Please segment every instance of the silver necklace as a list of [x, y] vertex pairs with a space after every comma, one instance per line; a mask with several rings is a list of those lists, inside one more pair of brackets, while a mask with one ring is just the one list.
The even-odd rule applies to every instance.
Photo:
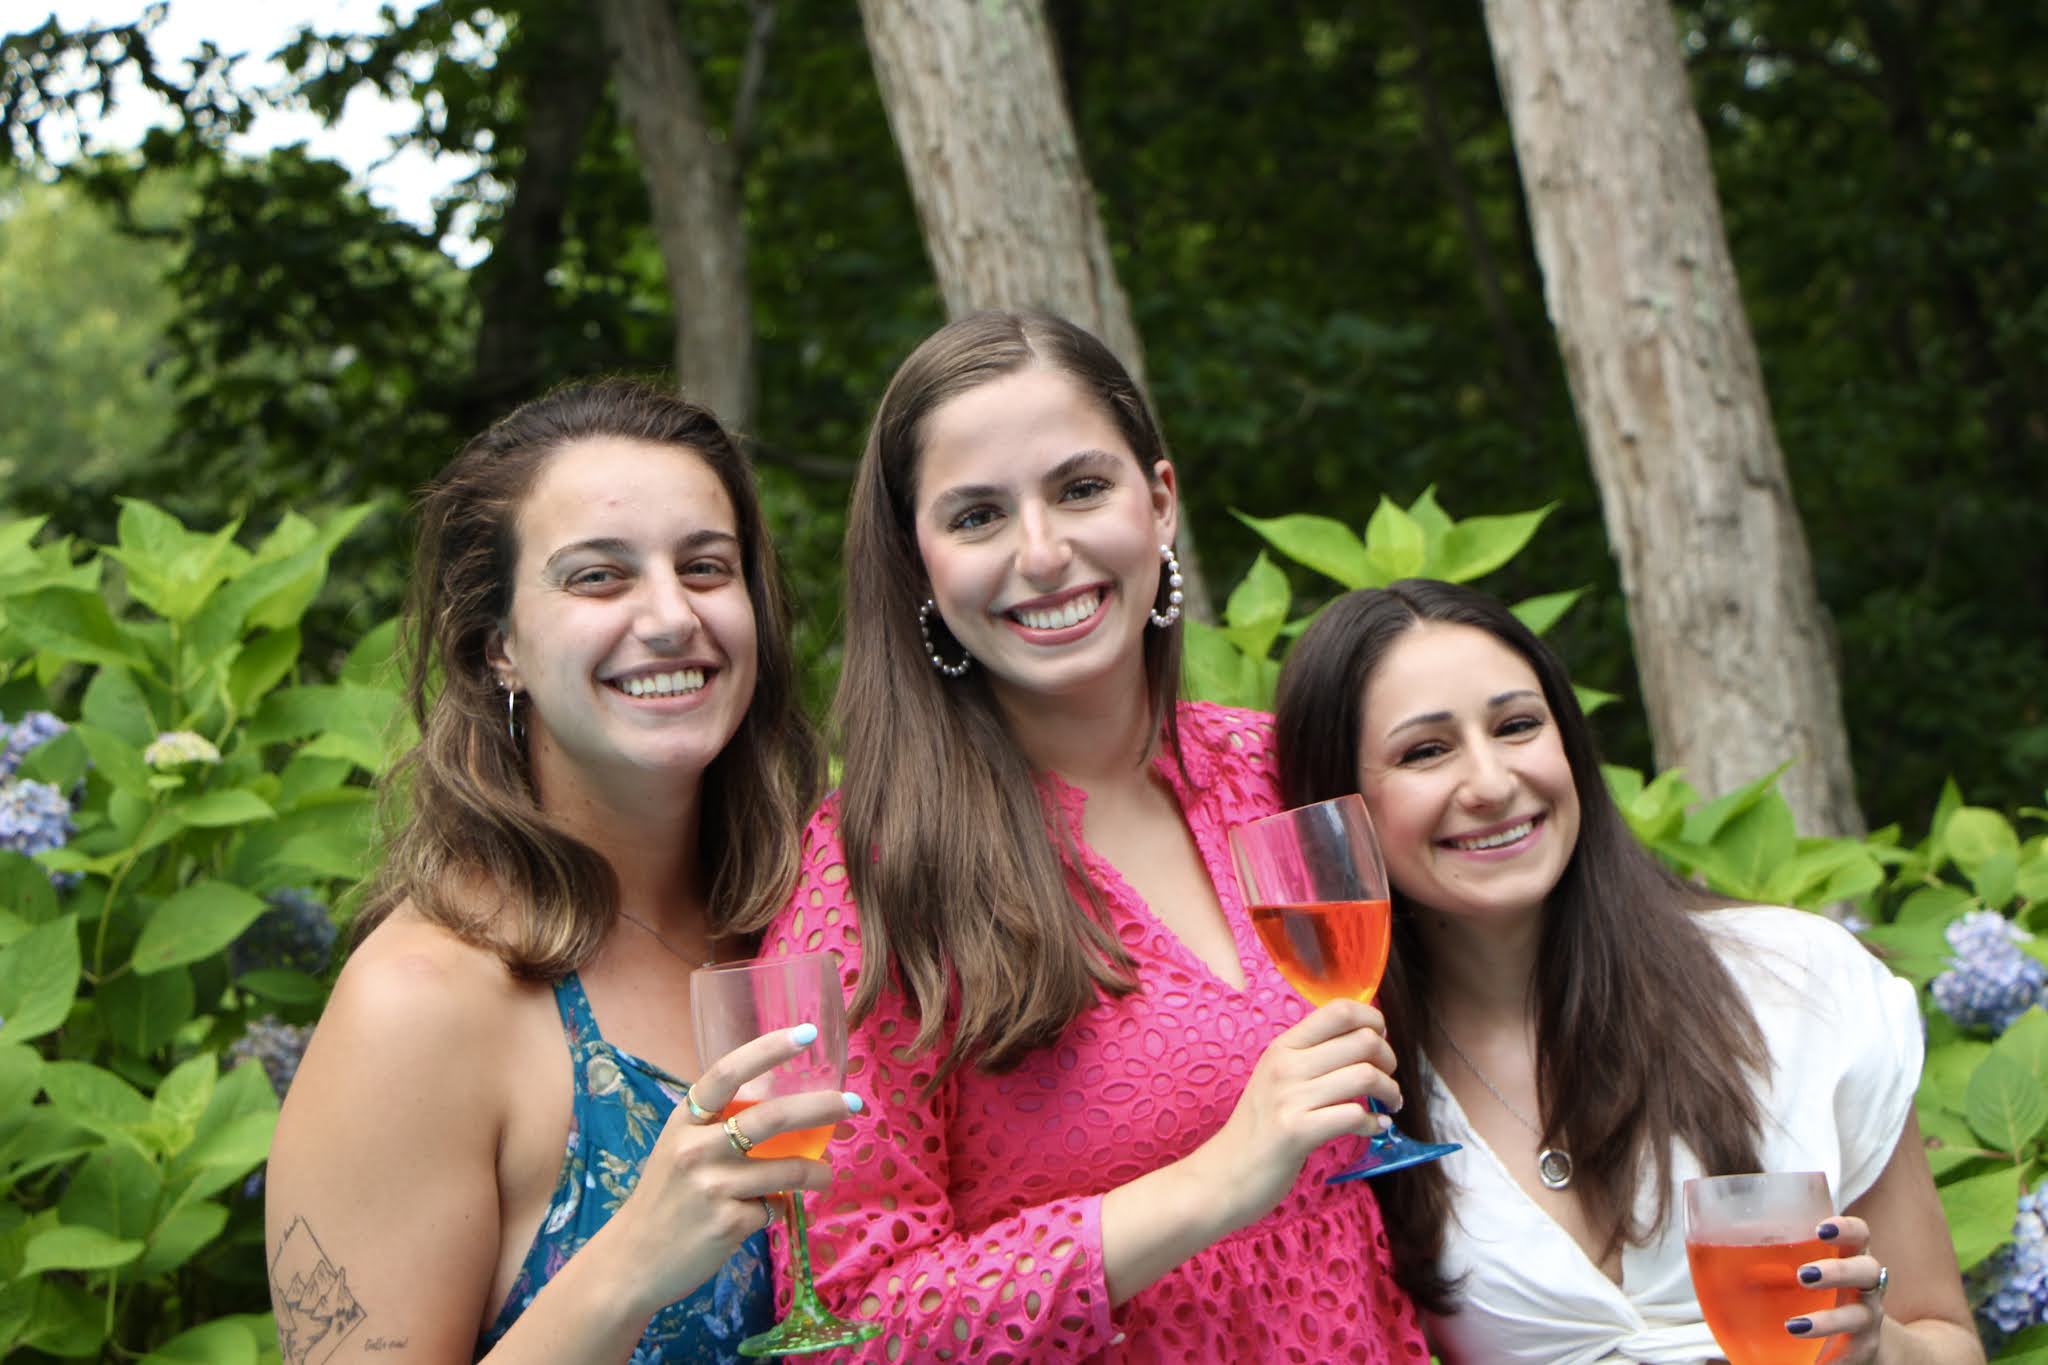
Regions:
[[700, 962], [693, 959], [674, 946], [658, 931], [644, 921], [620, 907], [617, 912], [619, 916], [646, 932], [665, 950], [694, 969], [701, 967], [709, 967], [716, 964], [715, 948], [712, 952], [712, 956]]
[[[1541, 1142], [1544, 1136], [1542, 1130], [1504, 1095], [1468, 1057], [1444, 1027], [1439, 1022], [1435, 1027], [1457, 1057], [1504, 1109]], [[1544, 1147], [1538, 1152], [1537, 1167], [1539, 1182], [1547, 1189], [1561, 1191], [1569, 1187], [1573, 1172], [1572, 1160], [1568, 1152], [1559, 1147]]]

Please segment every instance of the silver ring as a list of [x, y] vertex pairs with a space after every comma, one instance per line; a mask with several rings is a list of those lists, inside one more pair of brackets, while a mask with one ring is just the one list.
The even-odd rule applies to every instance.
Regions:
[[779, 1220], [780, 1212], [773, 1200], [767, 1196], [762, 1196], [759, 1201], [762, 1205], [766, 1214], [766, 1221], [764, 1228], [773, 1226]]
[[1888, 1286], [1889, 1272], [1888, 1266], [1881, 1265], [1875, 1282], [1869, 1290], [1864, 1291], [1864, 1297], [1869, 1298], [1883, 1296]]
[[716, 1114], [701, 1107], [695, 1099], [693, 1092], [686, 1091], [684, 1096], [688, 1112], [693, 1123], [700, 1125], [705, 1125], [715, 1122], [717, 1118]]
[[737, 1114], [725, 1119], [722, 1125], [729, 1142], [735, 1152], [744, 1158], [756, 1144], [739, 1129], [737, 1122]]

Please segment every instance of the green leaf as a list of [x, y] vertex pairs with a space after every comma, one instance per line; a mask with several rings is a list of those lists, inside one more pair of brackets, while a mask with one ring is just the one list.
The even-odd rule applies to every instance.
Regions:
[[56, 1270], [100, 1270], [123, 1266], [136, 1259], [145, 1248], [141, 1240], [115, 1238], [91, 1227], [60, 1226], [38, 1234], [30, 1240], [24, 1255], [22, 1275], [37, 1275]]
[[237, 654], [229, 671], [227, 687], [229, 699], [236, 711], [246, 713], [288, 675], [298, 658], [301, 646], [300, 632], [295, 626], [267, 632], [245, 643]]
[[1602, 690], [1574, 684], [1573, 691], [1582, 713], [1589, 715], [1603, 707], [1618, 700], [1618, 694]]
[[1235, 512], [1237, 518], [1268, 541], [1279, 553], [1296, 562], [1336, 580], [1348, 590], [1369, 585], [1373, 574], [1365, 545], [1350, 528], [1332, 518], [1296, 514], [1266, 520]]
[[[227, 1223], [228, 1209], [217, 1203], [201, 1201], [182, 1204], [170, 1212], [148, 1237], [145, 1252], [130, 1271], [137, 1280], [165, 1274], [178, 1268], [219, 1236]], [[193, 1360], [205, 1362], [256, 1358], [253, 1342], [246, 1357], [233, 1351], [229, 1324], [217, 1320], [180, 1336], [146, 1360]], [[206, 1338], [207, 1353], [195, 1355], [164, 1354], [174, 1349], [198, 1349], [197, 1335], [217, 1327], [222, 1331]], [[177, 1347], [188, 1339], [195, 1339], [190, 1347]]]
[[1468, 582], [1493, 571], [1509, 561], [1524, 547], [1556, 504], [1552, 503], [1530, 512], [1503, 516], [1480, 516], [1459, 520], [1445, 537], [1441, 551], [1441, 562], [1433, 567], [1435, 576], [1451, 582]]
[[43, 922], [0, 951], [0, 1043], [37, 1038], [62, 1025], [69, 1013], [78, 988], [81, 963], [75, 914]]
[[1987, 907], [1997, 909], [2005, 906], [2016, 897], [2018, 864], [2016, 852], [2000, 850], [1981, 860], [1967, 871], [1974, 890]]
[[131, 1147], [110, 1145], [93, 1153], [73, 1171], [59, 1208], [64, 1225], [93, 1228], [115, 1239], [145, 1239], [151, 1230], [158, 1200], [162, 1192], [162, 1177], [154, 1164]]
[[152, 1101], [152, 1116], [176, 1137], [169, 1145], [172, 1151], [183, 1149], [197, 1131], [198, 1123], [210, 1102], [217, 1078], [217, 1058], [212, 1052], [201, 1052], [179, 1064], [159, 1086]]
[[43, 923], [57, 915], [58, 902], [46, 870], [34, 860], [13, 850], [0, 850], [0, 908], [18, 916], [29, 924]]
[[1244, 578], [1232, 592], [1226, 604], [1225, 617], [1230, 637], [1246, 654], [1254, 658], [1265, 658], [1284, 624], [1291, 599], [1291, 590], [1284, 573], [1261, 551]]
[[196, 995], [190, 974], [184, 970], [169, 969], [145, 975], [133, 972], [124, 973], [104, 982], [95, 992], [94, 1003], [111, 1039], [135, 1056], [149, 1056], [168, 1044], [181, 1026], [193, 1016]]
[[147, 974], [198, 960], [221, 951], [267, 908], [261, 899], [238, 887], [211, 880], [195, 883], [160, 904], [145, 923], [131, 956], [135, 970]]
[[[1742, 879], [1739, 887], [1724, 888], [1761, 899], [1767, 899], [1766, 885], [1774, 870], [1792, 856], [1798, 838], [1790, 806], [1772, 788], [1757, 792], [1754, 799], [1740, 806], [1713, 833], [1710, 842]], [[1693, 827], [1687, 821], [1687, 833]]]
[[81, 1061], [62, 1060], [45, 1063], [42, 1089], [59, 1114], [89, 1129], [105, 1134], [121, 1132], [146, 1122], [152, 1116], [149, 1104], [133, 1086], [107, 1070]]
[[1972, 1129], [1993, 1149], [2017, 1155], [2048, 1123], [2048, 1096], [2027, 1066], [1994, 1050], [1974, 1072], [1965, 1095], [1965, 1115]]
[[7, 1124], [11, 1119], [24, 1113], [41, 1088], [42, 1059], [35, 1049], [19, 1043], [0, 1044], [0, 1126]]
[[2037, 1005], [2030, 1008], [2009, 1026], [1993, 1045], [1992, 1054], [2005, 1057], [2024, 1067], [2043, 1088], [2048, 1088], [2048, 1012]]
[[172, 806], [171, 813], [187, 827], [207, 828], [227, 827], [272, 819], [277, 815], [273, 808], [253, 792], [244, 787], [207, 792]]
[[279, 968], [266, 968], [249, 971], [236, 978], [236, 984], [249, 991], [277, 1003], [289, 1005], [318, 1005], [326, 996], [326, 989], [319, 979], [302, 971]]
[[1546, 633], [1589, 589], [1581, 588], [1529, 598], [1513, 605], [1509, 610], [1533, 633], [1540, 636]]
[[85, 746], [95, 767], [117, 790], [146, 799], [151, 795], [150, 770], [142, 755], [142, 746], [134, 745], [114, 734], [82, 722], [71, 730]]
[[32, 1297], [25, 1328], [14, 1344], [68, 1360], [99, 1356], [105, 1337], [105, 1304], [101, 1299], [69, 1283], [48, 1279], [18, 1281], [29, 1286]]
[[219, 1168], [238, 1178], [267, 1158], [277, 1119], [277, 1113], [273, 1112], [244, 1114], [201, 1136], [178, 1154], [177, 1161], [181, 1169]]
[[241, 524], [234, 520], [211, 535], [191, 532], [173, 517], [148, 503], [124, 498], [117, 528], [118, 542], [105, 553], [125, 566], [130, 594], [163, 618], [180, 624], [192, 620], [215, 590], [250, 559], [248, 553], [233, 543]]
[[2018, 1166], [2002, 1165], [1986, 1173], [1942, 1185], [1938, 1190], [1961, 1270], [1967, 1273], [2012, 1237], [2020, 1185]]
[[1367, 558], [1374, 586], [1382, 586], [1424, 573], [1427, 559], [1427, 537], [1422, 523], [1383, 494], [1366, 527], [1365, 541]]
[[2016, 864], [2019, 851], [2019, 842], [2011, 825], [2000, 812], [1978, 807], [1963, 806], [1952, 812], [1943, 828], [1943, 845], [1947, 853], [1966, 874], [1971, 874], [1987, 860], [1998, 855], [2010, 855]]
[[49, 589], [28, 598], [8, 602], [8, 626], [32, 646], [64, 660], [90, 665], [133, 668], [146, 674], [151, 672], [149, 661], [133, 639], [115, 623], [98, 593], [66, 589]]
[[399, 653], [399, 619], [392, 616], [363, 634], [351, 649], [339, 675], [339, 681], [395, 692], [402, 690], [404, 679], [403, 661]]
[[1184, 622], [1183, 661], [1183, 687], [1189, 698], [1229, 705], [1243, 704], [1240, 698], [1243, 685], [1245, 655], [1221, 630], [1187, 618]]

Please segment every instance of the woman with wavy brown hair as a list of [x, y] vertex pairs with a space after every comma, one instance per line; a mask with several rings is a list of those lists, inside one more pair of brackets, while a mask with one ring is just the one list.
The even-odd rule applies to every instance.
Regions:
[[688, 983], [693, 966], [748, 954], [796, 875], [794, 832], [817, 788], [819, 760], [797, 704], [785, 602], [748, 465], [710, 412], [645, 384], [610, 381], [568, 387], [520, 408], [472, 440], [425, 494], [410, 607], [410, 699], [421, 737], [393, 779], [405, 812], [344, 969], [285, 1103], [269, 1168], [266, 1217], [274, 1303], [287, 1362], [351, 1359], [403, 1349], [406, 1359], [577, 1362], [734, 1360], [736, 1343], [769, 1320], [765, 1195], [826, 1184], [821, 1162], [745, 1159], [751, 1141], [844, 1118], [850, 1103], [834, 1092], [775, 1099], [748, 1110], [738, 1136], [710, 1121], [744, 1081], [807, 1046], [806, 1027], [763, 1037], [718, 1060], [695, 1055]]
[[1474, 589], [1428, 579], [1350, 593], [1325, 607], [1289, 654], [1279, 682], [1275, 727], [1283, 789], [1291, 806], [1361, 791], [1374, 820], [1394, 896], [1394, 948], [1378, 997], [1407, 1083], [1401, 1126], [1414, 1137], [1461, 1142], [1462, 1152], [1380, 1182], [1402, 1280], [1432, 1313], [1431, 1336], [1444, 1361], [1576, 1365], [1619, 1360], [1688, 1365], [1722, 1357], [1693, 1293], [1678, 1195], [1687, 1177], [1760, 1171], [1822, 1171], [1842, 1213], [1814, 1231], [1841, 1251], [1786, 1272], [1785, 1289], [1812, 1288], [1811, 1308], [1785, 1322], [1782, 1359], [1958, 1365], [1982, 1361], [1913, 1113], [1923, 1043], [1916, 994], [1828, 918], [1793, 909], [1729, 903], [1679, 879], [1636, 841], [1607, 790], [1589, 730], [1561, 661], [1499, 602]]
[[1261, 952], [1230, 868], [1227, 826], [1278, 808], [1266, 716], [1176, 699], [1181, 632], [1177, 476], [1137, 386], [1104, 346], [1077, 326], [1042, 314], [981, 313], [950, 323], [907, 357], [883, 396], [857, 476], [848, 525], [845, 664], [834, 709], [844, 748], [844, 784], [806, 832], [803, 879], [763, 951], [821, 948], [837, 953], [854, 980], [850, 1083], [876, 1099], [876, 1118], [829, 1151], [840, 1179], [812, 1223], [821, 1287], [883, 1329], [859, 1360], [1422, 1361], [1416, 1315], [1389, 1275], [1371, 1192], [1324, 1183], [1380, 1125], [1363, 1100], [1398, 1101], [1377, 1012], [1351, 1001], [1310, 1012]]

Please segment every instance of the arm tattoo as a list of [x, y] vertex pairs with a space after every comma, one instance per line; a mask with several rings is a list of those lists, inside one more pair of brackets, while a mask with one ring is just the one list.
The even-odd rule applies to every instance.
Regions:
[[287, 1229], [270, 1266], [271, 1291], [276, 1310], [280, 1348], [285, 1365], [318, 1365], [332, 1357], [342, 1342], [364, 1319], [366, 1313], [348, 1287], [346, 1272], [329, 1261], [303, 1218], [295, 1218]]

